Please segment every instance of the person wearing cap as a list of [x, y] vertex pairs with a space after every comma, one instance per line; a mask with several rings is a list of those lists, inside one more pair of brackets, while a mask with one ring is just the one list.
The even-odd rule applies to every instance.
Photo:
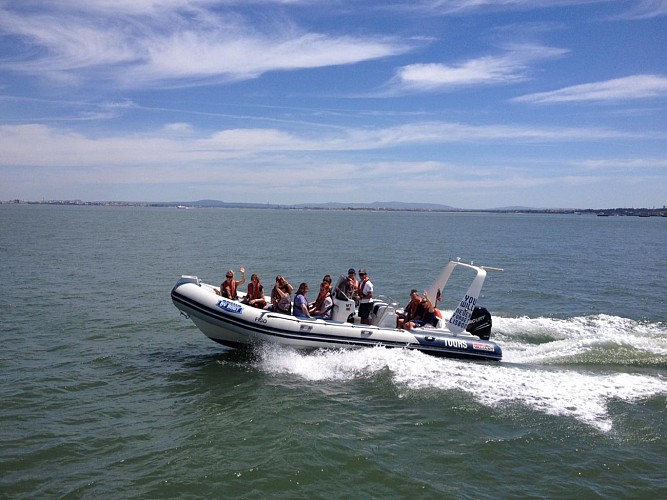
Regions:
[[238, 300], [237, 288], [245, 283], [246, 280], [245, 275], [245, 268], [241, 265], [240, 270], [243, 279], [239, 280], [234, 280], [234, 270], [227, 270], [225, 282], [224, 280], [221, 285], [219, 290], [215, 292], [222, 296], [231, 300]]
[[373, 285], [368, 276], [365, 268], [361, 268], [358, 272], [361, 281], [358, 286], [359, 306], [359, 314], [362, 324], [370, 324], [369, 316], [372, 309], [373, 297]]

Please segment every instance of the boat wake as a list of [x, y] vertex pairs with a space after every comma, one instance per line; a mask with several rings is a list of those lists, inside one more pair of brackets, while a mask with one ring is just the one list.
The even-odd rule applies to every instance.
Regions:
[[475, 362], [431, 357], [415, 351], [380, 348], [341, 351], [337, 350], [306, 353], [278, 346], [266, 346], [261, 350], [257, 363], [260, 370], [275, 375], [287, 374], [311, 381], [351, 381], [389, 375], [392, 383], [404, 398], [424, 391], [445, 394], [462, 391], [478, 403], [493, 408], [501, 408], [518, 404], [545, 414], [572, 418], [605, 432], [613, 429], [613, 418], [609, 410], [610, 402], [618, 400], [635, 404], [657, 396], [667, 395], [667, 379], [662, 372], [667, 352], [667, 331], [664, 323], [643, 323], [621, 318], [600, 315], [566, 320], [520, 318], [516, 319], [494, 318], [496, 337], [503, 346], [505, 356], [502, 362]]
[[620, 317], [604, 315], [595, 315], [566, 319], [538, 318], [494, 318], [494, 337], [503, 347], [504, 358], [506, 362], [559, 365], [644, 366], [654, 368], [667, 368], [667, 323], [656, 323], [642, 322]]

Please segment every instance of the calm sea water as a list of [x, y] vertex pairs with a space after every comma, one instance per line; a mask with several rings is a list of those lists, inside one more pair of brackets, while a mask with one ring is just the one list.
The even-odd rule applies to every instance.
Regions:
[[[0, 206], [0, 376], [0, 498], [70, 497], [413, 498], [577, 497], [586, 498], [667, 498], [667, 301], [667, 218], [194, 209], [28, 206]], [[228, 351], [207, 339], [172, 306], [169, 293], [180, 274], [194, 274], [217, 285], [227, 269], [243, 265], [270, 285], [277, 274], [316, 285], [324, 274], [340, 275], [350, 267], [366, 266], [378, 292], [405, 304], [409, 288], [427, 288], [450, 257], [505, 269], [503, 273], [490, 273], [481, 300], [494, 316], [495, 339], [505, 350], [501, 364], [431, 358], [421, 353], [379, 349], [301, 353], [275, 347], [250, 354]]]

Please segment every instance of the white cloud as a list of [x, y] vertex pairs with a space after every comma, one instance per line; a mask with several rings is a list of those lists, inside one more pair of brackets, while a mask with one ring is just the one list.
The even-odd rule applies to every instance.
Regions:
[[443, 90], [467, 86], [507, 84], [506, 83], [527, 79], [529, 70], [529, 65], [534, 62], [562, 56], [569, 51], [562, 49], [528, 44], [518, 45], [508, 46], [505, 54], [498, 56], [488, 56], [469, 60], [453, 65], [439, 63], [421, 64], [413, 64], [399, 68], [393, 80], [388, 84], [389, 94], [410, 91], [424, 91]]
[[635, 5], [634, 5], [627, 10], [616, 17], [617, 19], [636, 20], [650, 19], [652, 18], [666, 16], [667, 14], [667, 0], [638, 0]]
[[292, 151], [296, 150], [303, 151], [319, 149], [316, 143], [302, 138], [297, 137], [289, 133], [274, 129], [233, 129], [218, 132], [207, 138], [197, 141], [197, 145], [203, 149], [208, 150], [257, 152], [264, 151]]
[[516, 66], [510, 65], [502, 58], [487, 57], [465, 62], [457, 66], [450, 66], [442, 64], [414, 64], [400, 68], [397, 73], [397, 77], [404, 89], [429, 90], [446, 87], [483, 84], [500, 83], [521, 79], [520, 72]]
[[[191, 161], [207, 161], [212, 155], [205, 150], [193, 150], [190, 142], [165, 135], [162, 131], [149, 135], [110, 136], [97, 138], [89, 137], [77, 132], [58, 129], [42, 125], [0, 126], [0, 166], [34, 166], [51, 167], [72, 166], [85, 167], [115, 165], [159, 164], [166, 162], [172, 163]], [[215, 158], [224, 158], [222, 154], [216, 154]]]
[[330, 37], [319, 34], [308, 34], [271, 37], [254, 34], [239, 34], [227, 38], [223, 33], [197, 32], [171, 33], [168, 38], [157, 38], [147, 42], [145, 49], [147, 55], [145, 62], [133, 66], [125, 78], [127, 85], [159, 82], [210, 79], [241, 80], [255, 78], [266, 72], [273, 71], [302, 69], [351, 64], [388, 56], [406, 51], [407, 47], [388, 40], [345, 37]]
[[330, 149], [371, 149], [411, 144], [473, 143], [503, 143], [510, 144], [543, 142], [550, 143], [568, 141], [601, 141], [620, 138], [639, 138], [636, 134], [622, 132], [610, 129], [596, 128], [558, 127], [528, 127], [497, 125], [485, 125], [481, 126], [446, 122], [422, 122], [372, 130], [349, 130], [344, 138], [329, 141]]
[[584, 4], [608, 2], [610, 0], [418, 0], [409, 4], [411, 8], [415, 8], [445, 14], [456, 14], [480, 11], [523, 10], [530, 10], [546, 8], [552, 8], [557, 6], [580, 5]]
[[600, 101], [623, 101], [667, 96], [667, 77], [656, 75], [636, 75], [627, 77], [598, 82], [572, 86], [553, 91], [536, 93], [523, 96], [513, 99], [517, 102], [544, 103], [563, 102]]
[[[163, 10], [192, 10], [209, 8], [217, 6], [235, 6], [253, 4], [284, 4], [288, 5], [303, 4], [312, 4], [315, 0], [158, 0], [87, 0], [83, 2], [80, 0], [58, 0], [59, 7], [68, 7], [68, 8], [88, 11], [129, 12], [137, 13], [152, 12]], [[24, 2], [36, 1], [40, 3], [44, 0], [21, 0]]]
[[[101, 65], [111, 65], [135, 60], [136, 54], [123, 38], [120, 33], [112, 29], [108, 29], [95, 22], [83, 18], [70, 16], [58, 17], [40, 13], [28, 15], [19, 15], [6, 11], [0, 11], [0, 30], [6, 34], [18, 36], [25, 42], [30, 41], [31, 50], [27, 51], [25, 57], [20, 53], [2, 65], [13, 71], [27, 73], [38, 73], [51, 77], [57, 72], [63, 77], [70, 73], [83, 68], [97, 67]], [[24, 44], [16, 44], [17, 49]]]
[[619, 159], [587, 160], [573, 164], [592, 170], [624, 170], [629, 171], [633, 170], [662, 169], [667, 169], [667, 158], [635, 158], [631, 159]]
[[193, 134], [195, 130], [191, 124], [188, 123], [178, 122], [166, 124], [162, 129], [162, 133], [175, 136], [189, 136]]
[[500, 125], [481, 126], [443, 122], [422, 122], [398, 126], [372, 129], [349, 128], [317, 135], [312, 130], [303, 136], [276, 129], [230, 129], [203, 136], [187, 124], [172, 123], [152, 133], [98, 137], [90, 137], [78, 132], [41, 125], [0, 125], [0, 167], [23, 166], [77, 166], [190, 164], [226, 161], [231, 159], [259, 161], [280, 152], [299, 154], [315, 151], [341, 153], [348, 151], [370, 151], [409, 145], [475, 142], [481, 144], [553, 143], [567, 141], [603, 141], [620, 138], [637, 138], [636, 135], [608, 129], [586, 128], [550, 128], [516, 127]]
[[98, 0], [92, 3], [67, 2], [40, 9], [17, 8], [13, 10], [0, 8], [0, 34], [19, 37], [23, 43], [13, 45], [14, 54], [5, 57], [3, 67], [11, 71], [73, 83], [84, 81], [105, 81], [129, 87], [144, 87], [148, 85], [193, 85], [254, 78], [266, 72], [353, 64], [403, 53], [411, 49], [410, 45], [389, 37], [330, 35], [305, 31], [284, 20], [266, 21], [264, 25], [252, 24], [240, 14], [203, 9], [216, 2], [175, 0], [166, 3], [123, 1], [114, 10], [115, 2]]

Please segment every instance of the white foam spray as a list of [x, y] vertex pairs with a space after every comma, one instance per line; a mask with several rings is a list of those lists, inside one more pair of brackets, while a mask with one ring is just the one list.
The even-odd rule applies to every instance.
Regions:
[[345, 381], [376, 376], [380, 372], [389, 372], [399, 391], [435, 390], [445, 392], [453, 390], [466, 392], [479, 403], [491, 407], [517, 403], [546, 414], [573, 418], [602, 431], [609, 431], [614, 426], [607, 405], [615, 399], [633, 403], [656, 395], [667, 394], [667, 380], [660, 370], [642, 368], [663, 368], [667, 351], [667, 331], [663, 323], [643, 323], [621, 318], [600, 315], [562, 320], [543, 318], [494, 318], [494, 327], [498, 333], [496, 339], [503, 347], [504, 361], [486, 363], [438, 358], [409, 350], [378, 348], [320, 351], [308, 353], [273, 346], [263, 349], [259, 363], [261, 369], [272, 374], [288, 374], [314, 381]]

